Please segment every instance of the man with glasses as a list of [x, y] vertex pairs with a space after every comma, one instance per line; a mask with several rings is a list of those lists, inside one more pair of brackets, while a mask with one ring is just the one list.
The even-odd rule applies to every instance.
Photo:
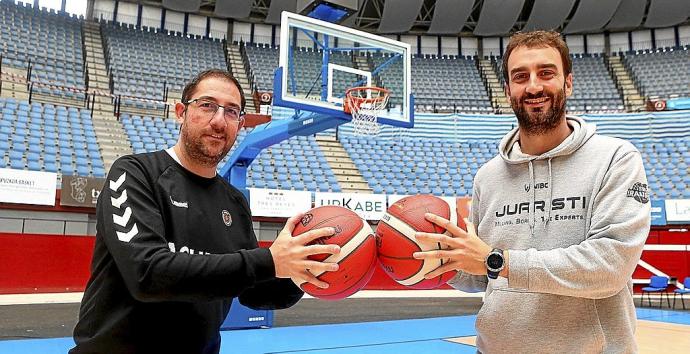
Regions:
[[229, 312], [232, 298], [237, 296], [242, 304], [257, 309], [276, 309], [290, 307], [304, 295], [297, 285], [305, 281], [323, 288], [329, 285], [314, 277], [307, 269], [317, 273], [337, 270], [338, 265], [307, 260], [309, 254], [338, 254], [339, 248], [333, 245], [308, 245], [311, 241], [335, 233], [332, 228], [317, 229], [295, 237], [290, 234], [302, 215], [291, 217], [270, 248], [258, 248], [248, 204], [241, 193], [216, 174], [218, 164], [231, 148], [244, 121], [244, 95], [236, 79], [224, 70], [210, 70], [200, 73], [183, 89], [182, 102], [175, 105], [176, 120], [181, 124], [178, 144], [166, 150], [125, 156], [117, 160], [111, 168], [97, 204], [97, 232], [91, 273], [81, 305], [79, 319], [74, 331], [76, 346], [69, 353], [218, 353], [220, 349], [220, 326]]

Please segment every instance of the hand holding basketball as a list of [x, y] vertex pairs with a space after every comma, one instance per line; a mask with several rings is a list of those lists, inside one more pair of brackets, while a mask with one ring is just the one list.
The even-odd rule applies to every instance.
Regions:
[[281, 278], [290, 278], [298, 285], [306, 282], [310, 283], [319, 288], [327, 288], [329, 284], [318, 279], [311, 272], [318, 273], [338, 270], [338, 264], [334, 263], [326, 263], [309, 259], [308, 256], [319, 254], [336, 254], [340, 252], [340, 246], [334, 245], [308, 244], [319, 238], [333, 235], [335, 232], [334, 228], [329, 227], [314, 229], [294, 237], [292, 235], [293, 230], [303, 217], [302, 212], [288, 219], [285, 226], [269, 249], [273, 258], [275, 269], [276, 277]]
[[452, 270], [459, 270], [476, 275], [483, 275], [487, 273], [484, 261], [486, 257], [490, 252], [492, 248], [477, 236], [474, 225], [465, 218], [466, 231], [444, 218], [434, 214], [427, 213], [425, 217], [427, 220], [447, 230], [452, 235], [450, 236], [443, 234], [419, 232], [416, 233], [417, 242], [435, 244], [441, 243], [447, 249], [434, 250], [414, 253], [413, 257], [417, 259], [445, 259], [449, 261], [424, 276], [428, 279], [433, 278], [439, 275]]

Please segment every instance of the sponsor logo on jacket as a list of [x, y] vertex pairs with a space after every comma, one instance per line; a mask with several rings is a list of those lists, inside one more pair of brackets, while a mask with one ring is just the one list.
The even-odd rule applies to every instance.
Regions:
[[168, 246], [171, 252], [183, 253], [201, 255], [209, 255], [212, 253], [197, 250], [190, 248], [187, 246], [183, 246], [178, 248], [174, 243], [170, 242], [169, 241]]
[[649, 203], [649, 196], [648, 185], [637, 181], [634, 185], [627, 190], [627, 197], [631, 197], [635, 200], [643, 204]]
[[[573, 196], [571, 197], [555, 198], [551, 200], [551, 210], [554, 211], [571, 209], [569, 210], [586, 209], [587, 205], [587, 197], [583, 196]], [[501, 207], [495, 212], [495, 216], [500, 218], [506, 216], [525, 214], [529, 213], [531, 205], [529, 201], [510, 204], [506, 204]], [[534, 202], [534, 209], [544, 212], [545, 211], [546, 201], [542, 200], [538, 200]]]

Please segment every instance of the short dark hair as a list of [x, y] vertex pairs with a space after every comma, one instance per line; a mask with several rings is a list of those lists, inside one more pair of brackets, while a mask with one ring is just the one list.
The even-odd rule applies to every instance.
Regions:
[[526, 32], [518, 32], [511, 36], [505, 52], [503, 58], [502, 66], [503, 76], [506, 84], [509, 84], [508, 60], [513, 50], [518, 47], [537, 48], [554, 48], [560, 53], [562, 61], [564, 73], [566, 77], [572, 72], [572, 60], [570, 56], [568, 47], [562, 37], [558, 32], [552, 31], [537, 30]]
[[243, 90], [237, 79], [232, 75], [229, 71], [221, 69], [210, 69], [201, 72], [194, 77], [189, 83], [187, 83], [183, 90], [181, 100], [182, 98], [182, 103], [187, 103], [191, 98], [192, 93], [194, 92], [199, 83], [205, 79], [210, 78], [216, 78], [225, 79], [231, 82], [238, 88], [241, 98], [241, 109], [244, 110], [246, 103]]

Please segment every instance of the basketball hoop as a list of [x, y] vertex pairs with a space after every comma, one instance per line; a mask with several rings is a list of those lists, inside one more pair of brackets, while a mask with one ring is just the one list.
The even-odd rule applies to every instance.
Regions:
[[344, 112], [352, 114], [352, 121], [354, 128], [354, 134], [359, 136], [370, 135], [376, 135], [380, 130], [380, 126], [377, 121], [380, 114], [387, 106], [390, 95], [390, 91], [384, 88], [363, 86], [347, 89], [344, 102]]

